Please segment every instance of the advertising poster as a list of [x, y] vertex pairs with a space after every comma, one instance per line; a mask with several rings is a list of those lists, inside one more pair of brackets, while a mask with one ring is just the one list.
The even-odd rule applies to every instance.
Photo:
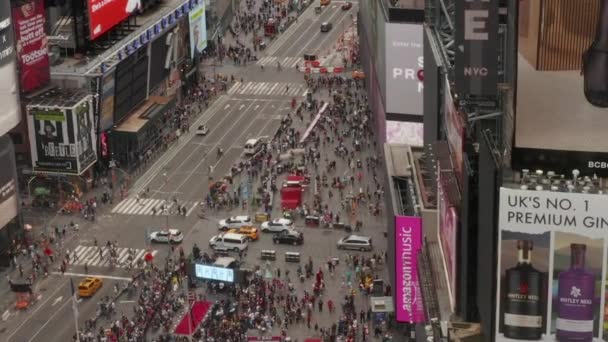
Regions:
[[64, 110], [36, 109], [29, 109], [28, 124], [31, 146], [31, 154], [34, 171], [39, 171], [78, 174], [77, 151], [74, 120], [70, 112]]
[[446, 76], [445, 82], [444, 95], [444, 120], [447, 140], [450, 147], [450, 150], [456, 173], [459, 183], [462, 186], [464, 179], [463, 171], [464, 163], [463, 159], [464, 145], [465, 124], [463, 116], [457, 109], [454, 103], [449, 82]]
[[[512, 166], [517, 169], [544, 169], [569, 174], [572, 169], [578, 169], [582, 174], [608, 176], [608, 140], [605, 135], [608, 128], [608, 83], [606, 57], [608, 49], [608, 4], [604, 1], [557, 1], [541, 2], [530, 0], [523, 0], [518, 3], [520, 7], [519, 24], [516, 99], [514, 104], [515, 127], [512, 156]], [[543, 41], [540, 31], [547, 38]]]
[[89, 23], [90, 33], [90, 39], [94, 40], [127, 18], [137, 9], [141, 8], [141, 0], [88, 0]]
[[422, 147], [423, 145], [423, 124], [415, 122], [392, 121], [386, 120], [386, 143], [395, 144], [406, 144], [411, 146]]
[[606, 195], [542, 191], [534, 191], [502, 188], [500, 192], [497, 291], [497, 318], [496, 341], [527, 340], [558, 341], [598, 341], [606, 338], [602, 327], [606, 326], [605, 313], [606, 278], [608, 215], [608, 201]]
[[103, 76], [102, 80], [101, 91], [101, 99], [100, 122], [100, 131], [104, 131], [111, 128], [114, 122], [113, 119], [114, 110], [115, 92], [115, 84], [114, 71], [112, 71]]
[[2, 103], [2, 115], [0, 115], [0, 136], [6, 133], [18, 124], [21, 120], [21, 113], [19, 99], [19, 83], [17, 79], [17, 71], [15, 55], [14, 35], [11, 17], [11, 11], [10, 2], [6, 1], [0, 1], [0, 81], [0, 103]]
[[202, 3], [195, 7], [189, 13], [190, 36], [191, 58], [194, 58], [195, 53], [202, 53], [207, 46], [206, 18], [205, 9], [205, 2], [200, 2]]
[[27, 92], [36, 89], [50, 81], [50, 68], [48, 52], [48, 41], [45, 30], [45, 12], [43, 0], [32, 0], [23, 3], [19, 6], [13, 8], [13, 18], [15, 22], [15, 30], [17, 54], [20, 66], [20, 81], [22, 91]]
[[77, 124], [78, 133], [77, 134], [78, 162], [78, 170], [79, 174], [83, 172], [95, 162], [97, 157], [95, 140], [95, 132], [92, 109], [89, 102], [87, 100], [73, 111]]
[[395, 306], [396, 318], [398, 322], [403, 322], [414, 323], [423, 322], [425, 318], [423, 298], [418, 279], [418, 274], [417, 265], [418, 255], [422, 248], [422, 219], [419, 217], [399, 216], [395, 216], [395, 290]]
[[455, 307], [455, 301], [457, 286], [457, 245], [458, 213], [454, 203], [451, 203], [448, 194], [448, 188], [450, 180], [454, 183], [454, 174], [452, 170], [446, 171], [440, 170], [438, 173], [438, 211], [439, 219], [438, 240], [440, 245], [443, 258], [445, 271], [447, 275], [450, 295], [450, 304], [453, 311]]
[[461, 28], [455, 32], [455, 60], [454, 65], [456, 84], [456, 88], [460, 94], [496, 96], [497, 92], [499, 49], [500, 42], [498, 28], [499, 16], [498, 12], [499, 0], [468, 0], [468, 1], [455, 1], [455, 26]]
[[421, 24], [394, 24], [386, 23], [386, 50], [385, 54], [386, 58], [386, 112], [390, 113], [414, 115], [419, 116], [423, 115], [424, 68], [423, 27]]
[[18, 212], [18, 202], [16, 186], [16, 174], [15, 176], [16, 165], [14, 157], [14, 150], [11, 145], [11, 139], [5, 136], [6, 137], [0, 138], [0, 163], [2, 166], [0, 169], [0, 229], [17, 216]]

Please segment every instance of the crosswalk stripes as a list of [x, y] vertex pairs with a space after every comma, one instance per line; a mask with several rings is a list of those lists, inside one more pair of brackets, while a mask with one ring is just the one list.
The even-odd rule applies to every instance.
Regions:
[[280, 95], [287, 96], [306, 96], [307, 86], [303, 84], [295, 83], [267, 82], [246, 82], [243, 84], [237, 83], [228, 90], [228, 94], [241, 95], [259, 95], [276, 96]]
[[[111, 259], [109, 255], [109, 251], [106, 247], [78, 245], [70, 255], [70, 264], [91, 267], [111, 267], [112, 263]], [[145, 249], [141, 249], [121, 247], [115, 248], [116, 252], [115, 264], [113, 266], [119, 268], [127, 268], [131, 262], [131, 266], [137, 268], [138, 262], [141, 264], [140, 260], [142, 260], [147, 250]], [[156, 249], [149, 252], [154, 256], [159, 252]], [[129, 250], [133, 250], [133, 252], [129, 254]], [[129, 259], [130, 254], [133, 256]]]
[[280, 63], [283, 68], [294, 68], [298, 64], [303, 62], [303, 58], [299, 57], [278, 57], [268, 56], [263, 58], [262, 58], [256, 62], [257, 65], [268, 66], [277, 66], [277, 63]]
[[[112, 213], [120, 214], [158, 216], [177, 210], [177, 208], [173, 208], [176, 203], [173, 201], [168, 201], [164, 199], [144, 198], [145, 199], [127, 198], [118, 203], [112, 210]], [[196, 201], [187, 201], [177, 203], [181, 206], [185, 206], [187, 211], [186, 216], [189, 216], [199, 203]], [[163, 212], [162, 208], [163, 206], [166, 210]]]

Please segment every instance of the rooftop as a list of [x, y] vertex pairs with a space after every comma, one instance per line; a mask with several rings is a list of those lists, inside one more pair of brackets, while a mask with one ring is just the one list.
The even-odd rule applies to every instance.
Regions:
[[55, 87], [33, 96], [28, 104], [28, 107], [34, 107], [59, 108], [57, 107], [66, 108], [70, 108], [74, 107], [84, 99], [90, 95], [86, 90], [77, 88], [75, 89], [67, 89]]
[[[123, 51], [136, 40], [139, 40], [141, 35], [156, 24], [162, 24], [164, 18], [165, 18], [182, 6], [190, 2], [188, 0], [165, 0], [156, 9], [147, 11], [140, 15], [136, 16], [136, 22], [139, 27], [104, 52], [96, 56], [62, 57], [62, 63], [52, 66], [51, 70], [51, 74], [55, 76], [81, 76], [87, 74], [102, 74], [101, 64], [105, 62], [107, 67], [117, 64], [120, 60], [118, 56], [119, 51]], [[167, 25], [165, 20], [165, 28], [171, 26], [171, 24]]]

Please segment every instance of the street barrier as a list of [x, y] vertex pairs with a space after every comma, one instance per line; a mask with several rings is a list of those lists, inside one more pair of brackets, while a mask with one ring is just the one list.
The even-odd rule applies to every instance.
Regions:
[[276, 251], [274, 250], [262, 250], [261, 253], [261, 260], [268, 260], [275, 261], [276, 259]]
[[300, 261], [300, 253], [298, 252], [285, 252], [285, 261], [288, 262], [299, 263]]

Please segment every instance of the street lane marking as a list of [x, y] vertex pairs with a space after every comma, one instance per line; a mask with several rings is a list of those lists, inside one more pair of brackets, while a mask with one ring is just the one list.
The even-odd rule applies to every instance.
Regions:
[[[234, 91], [234, 90], [239, 88], [241, 84], [241, 83], [242, 82], [236, 81], [234, 85], [228, 90], [228, 94], [232, 94]], [[223, 109], [227, 109], [226, 107]]]
[[189, 216], [192, 212], [199, 204], [198, 202], [195, 202], [193, 205], [188, 211], [186, 215], [187, 216]]
[[[166, 168], [170, 162], [174, 159], [183, 148], [186, 145], [197, 135], [193, 132], [186, 135], [185, 139], [181, 139], [178, 143], [173, 145], [170, 149], [161, 155], [145, 174], [137, 179], [133, 186], [133, 191], [130, 193], [138, 193], [152, 182], [158, 175], [161, 170]], [[220, 107], [230, 100], [228, 96], [221, 95], [214, 103], [201, 114], [193, 124], [195, 127], [202, 124], [203, 122], [208, 123], [218, 111]], [[178, 169], [184, 164], [187, 158], [178, 166]], [[196, 151], [192, 151], [188, 157], [192, 156]], [[223, 122], [223, 117], [219, 123]]]
[[[142, 215], [157, 216], [165, 214], [159, 208], [165, 200], [161, 199], [147, 198], [138, 200], [140, 201], [137, 204], [137, 199], [133, 198], [126, 198], [119, 203], [118, 203], [114, 209], [112, 209], [112, 213], [118, 214], [137, 215]], [[197, 201], [185, 201], [178, 204], [189, 207]], [[166, 209], [170, 211], [174, 203], [172, 200], [167, 206], [166, 204]], [[186, 216], [190, 216], [187, 213]]]
[[52, 274], [56, 275], [60, 275], [74, 277], [95, 277], [103, 279], [117, 280], [124, 281], [132, 281], [132, 277], [124, 277], [114, 276], [95, 274], [90, 274], [76, 273], [66, 272], [62, 274], [61, 272], [52, 272]]
[[[110, 258], [108, 250], [104, 249], [103, 258], [100, 258], [99, 251], [99, 247], [91, 246], [84, 246], [80, 245], [76, 256], [78, 257], [69, 264], [75, 265], [83, 265], [87, 264], [88, 267], [106, 267], [110, 266]], [[114, 267], [121, 268], [125, 268], [124, 263], [128, 257], [128, 250], [132, 248], [123, 247], [116, 247], [117, 259], [117, 263]], [[146, 249], [137, 249], [133, 248], [133, 249], [137, 254], [133, 260], [133, 266], [141, 258], [146, 251]]]
[[63, 300], [63, 296], [60, 296], [56, 298], [51, 305], [51, 306], [55, 306], [56, 305]]

